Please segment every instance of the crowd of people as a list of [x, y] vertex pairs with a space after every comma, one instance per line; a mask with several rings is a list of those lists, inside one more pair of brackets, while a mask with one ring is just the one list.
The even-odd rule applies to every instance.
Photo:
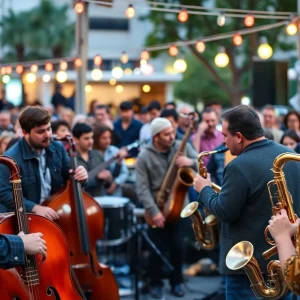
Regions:
[[[292, 109], [285, 116], [277, 115], [274, 106], [268, 105], [259, 110], [243, 105], [225, 111], [221, 104], [216, 101], [207, 104], [190, 136], [185, 137], [195, 111], [189, 104], [163, 103], [155, 100], [135, 112], [132, 101], [123, 101], [119, 106], [119, 115], [114, 119], [109, 106], [93, 101], [88, 115], [75, 114], [72, 106], [68, 106], [57, 90], [52, 106], [31, 106], [21, 110], [13, 105], [3, 105], [0, 114], [0, 153], [14, 158], [20, 167], [23, 192], [26, 210], [55, 221], [59, 216], [56, 211], [41, 204], [63, 186], [73, 171], [75, 180], [82, 182], [82, 186], [91, 196], [124, 196], [124, 186], [128, 180], [129, 171], [124, 159], [131, 157], [136, 158], [136, 181], [132, 188], [140, 204], [150, 216], [153, 226], [149, 228], [149, 235], [160, 250], [169, 252], [170, 262], [174, 268], [170, 277], [171, 293], [177, 297], [184, 297], [183, 278], [183, 256], [184, 220], [179, 218], [176, 222], [168, 223], [155, 199], [173, 158], [177, 155], [175, 163], [177, 167], [191, 168], [197, 173], [197, 157], [199, 152], [210, 151], [226, 146], [230, 151], [203, 158], [209, 174], [207, 179], [195, 174], [194, 187], [189, 188], [185, 203], [197, 201], [221, 221], [221, 236], [220, 247], [216, 252], [219, 257], [214, 263], [219, 263], [219, 271], [224, 277], [226, 289], [226, 299], [255, 299], [249, 280], [243, 271], [237, 272], [228, 269], [225, 263], [227, 253], [234, 244], [246, 239], [254, 245], [254, 254], [262, 269], [266, 270], [266, 262], [261, 255], [268, 247], [264, 237], [264, 230], [267, 225], [278, 246], [279, 256], [284, 270], [287, 259], [298, 254], [290, 238], [299, 226], [299, 221], [291, 225], [284, 209], [271, 219], [272, 211], [266, 184], [273, 178], [271, 170], [275, 157], [284, 152], [300, 153], [300, 114]], [[46, 256], [46, 247], [41, 232], [25, 235], [21, 233], [17, 236], [0, 236], [1, 267], [7, 268], [23, 263], [22, 255], [39, 253]], [[163, 297], [163, 273], [159, 259], [154, 252], [149, 258], [147, 271], [150, 282], [150, 295], [159, 300]], [[8, 170], [4, 165], [0, 165], [0, 212], [13, 211], [13, 203]], [[292, 161], [285, 170], [288, 188], [294, 200], [294, 211], [300, 215], [300, 187], [295, 183], [300, 173], [300, 165]], [[58, 139], [72, 135], [76, 144], [79, 166], [76, 170], [70, 170], [69, 159], [63, 145], [53, 140], [53, 134]], [[112, 158], [116, 158], [107, 168], [94, 173], [95, 167]], [[223, 190], [218, 194], [211, 189], [211, 181], [221, 185]], [[187, 137], [185, 151], [178, 153], [181, 143]], [[139, 140], [139, 147], [126, 147]], [[284, 299], [292, 299], [293, 295], [290, 291]]]

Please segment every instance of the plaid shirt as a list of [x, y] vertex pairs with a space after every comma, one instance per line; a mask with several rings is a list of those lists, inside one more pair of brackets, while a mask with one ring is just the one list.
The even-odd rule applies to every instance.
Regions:
[[6, 269], [10, 268], [24, 264], [24, 245], [22, 240], [19, 236], [13, 235], [0, 235], [0, 268]]

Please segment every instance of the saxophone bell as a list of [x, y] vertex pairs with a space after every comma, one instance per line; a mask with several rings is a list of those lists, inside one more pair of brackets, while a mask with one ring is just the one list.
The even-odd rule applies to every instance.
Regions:
[[200, 212], [198, 209], [199, 204], [196, 202], [192, 202], [184, 208], [180, 214], [181, 218], [186, 218], [190, 217], [192, 220], [192, 226], [196, 239], [196, 248], [200, 249], [211, 250], [215, 249], [218, 246], [219, 238], [218, 222], [215, 216], [211, 214], [207, 216], [204, 221]]
[[261, 299], [261, 298], [270, 299], [278, 299], [284, 296], [288, 289], [287, 285], [286, 285], [279, 261], [270, 261], [267, 267], [267, 276], [269, 279], [266, 283], [262, 275], [260, 267], [257, 261], [253, 255], [254, 251], [254, 247], [250, 242], [246, 241], [242, 241], [233, 246], [227, 255], [226, 260], [226, 265], [229, 269], [234, 270], [238, 270], [243, 269], [248, 277], [251, 283], [251, 288], [256, 298]]
[[193, 186], [194, 179], [195, 175], [195, 173], [191, 168], [185, 167], [181, 167], [183, 168], [179, 168], [177, 173], [178, 179], [181, 183], [187, 186]]

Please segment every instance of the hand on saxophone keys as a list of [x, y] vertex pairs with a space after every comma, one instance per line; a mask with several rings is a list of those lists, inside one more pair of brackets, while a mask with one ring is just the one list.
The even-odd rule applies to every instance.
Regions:
[[207, 178], [205, 178], [201, 177], [198, 173], [194, 179], [194, 188], [199, 194], [203, 188], [207, 186], [211, 186], [212, 183], [211, 182], [210, 174], [208, 172], [207, 174]]
[[153, 224], [154, 222], [154, 226], [151, 227], [155, 228], [162, 228], [164, 227], [165, 219], [165, 218], [161, 212], [157, 213], [152, 219]]
[[281, 209], [281, 211], [274, 216], [273, 215], [269, 221], [268, 229], [277, 244], [277, 241], [283, 239], [281, 238], [286, 239], [286, 237], [292, 237], [296, 232], [300, 224], [300, 218], [296, 219], [295, 223], [291, 223], [289, 220], [287, 213], [285, 209]]

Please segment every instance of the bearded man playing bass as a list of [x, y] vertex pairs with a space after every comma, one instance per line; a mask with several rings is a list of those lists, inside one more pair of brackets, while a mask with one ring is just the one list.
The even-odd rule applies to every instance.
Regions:
[[[151, 217], [152, 221], [156, 228], [150, 228], [149, 233], [150, 237], [158, 248], [162, 249], [163, 245], [169, 247], [170, 255], [170, 262], [174, 268], [174, 270], [171, 275], [170, 281], [172, 288], [172, 294], [178, 297], [184, 297], [184, 292], [181, 286], [182, 280], [183, 241], [184, 228], [182, 219], [171, 223], [165, 223], [165, 218], [155, 201], [156, 195], [159, 190], [170, 165], [179, 148], [181, 141], [175, 141], [175, 134], [171, 122], [165, 118], [155, 118], [150, 124], [152, 139], [152, 143], [146, 146], [138, 156], [136, 168], [137, 194], [145, 209]], [[151, 296], [157, 299], [162, 298], [162, 272], [161, 268], [162, 264], [159, 257], [154, 253], [152, 253], [149, 260], [149, 272], [151, 288]], [[184, 154], [178, 156], [175, 164], [179, 167], [191, 167], [196, 170], [197, 168], [197, 154], [188, 143], [185, 148]]]
[[[194, 187], [200, 193], [198, 199], [200, 203], [221, 221], [220, 250], [220, 273], [226, 276], [226, 299], [231, 300], [245, 299], [249, 300], [256, 299], [250, 287], [250, 282], [243, 270], [235, 271], [229, 270], [225, 264], [226, 256], [232, 246], [241, 241], [247, 240], [254, 245], [254, 256], [257, 260], [263, 273], [266, 273], [267, 261], [263, 259], [262, 253], [271, 247], [265, 240], [264, 231], [272, 214], [272, 209], [267, 187], [267, 183], [273, 179], [273, 174], [271, 170], [274, 160], [279, 154], [293, 151], [286, 147], [266, 139], [257, 113], [251, 108], [245, 105], [240, 105], [225, 112], [223, 116], [222, 131], [227, 146], [232, 154], [238, 156], [224, 168], [222, 189], [219, 195], [212, 190], [210, 176], [206, 180], [198, 175], [194, 180]], [[300, 186], [296, 181], [300, 174], [300, 163], [290, 162], [285, 165], [284, 171], [286, 175], [288, 189], [294, 200], [294, 209], [297, 214], [300, 210]], [[284, 299], [292, 299], [292, 294], [287, 294]]]

